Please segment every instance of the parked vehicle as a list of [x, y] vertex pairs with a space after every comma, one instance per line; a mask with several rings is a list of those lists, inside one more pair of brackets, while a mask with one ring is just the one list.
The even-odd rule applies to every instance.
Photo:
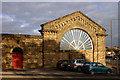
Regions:
[[61, 60], [59, 61], [58, 61], [56, 66], [57, 68], [62, 70], [66, 70], [66, 69], [68, 65], [69, 60]]
[[82, 70], [83, 64], [86, 62], [90, 62], [88, 60], [82, 59], [76, 59], [72, 61], [71, 61], [68, 65], [67, 69], [74, 70], [81, 72]]
[[89, 63], [84, 63], [83, 68], [84, 72], [88, 73], [92, 73], [90, 74], [93, 75], [96, 73], [102, 73], [111, 74], [112, 70], [109, 68], [104, 66], [103, 64], [95, 62], [87, 62]]
[[117, 60], [117, 57], [119, 61], [120, 59], [120, 55], [117, 56], [113, 56], [112, 60], [113, 58], [113, 60]]

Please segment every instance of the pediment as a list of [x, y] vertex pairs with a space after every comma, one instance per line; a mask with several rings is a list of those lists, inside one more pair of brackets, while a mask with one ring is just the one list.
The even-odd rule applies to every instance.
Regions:
[[76, 12], [75, 12], [71, 14], [64, 16], [54, 20], [41, 25], [42, 27], [42, 31], [48, 31], [57, 32], [61, 30], [64, 30], [65, 27], [69, 27], [66, 25], [74, 24], [72, 23], [78, 22], [82, 25], [80, 26], [87, 26], [87, 28], [89, 28], [96, 32], [97, 33], [101, 33], [99, 32], [104, 33], [105, 33], [106, 30], [103, 28], [98, 24], [84, 14], [82, 12], [78, 11]]

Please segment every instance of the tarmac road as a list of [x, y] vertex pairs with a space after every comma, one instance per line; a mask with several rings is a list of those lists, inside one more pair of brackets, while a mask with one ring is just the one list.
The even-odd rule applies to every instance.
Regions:
[[24, 71], [12, 71], [14, 72], [10, 71], [12, 72], [8, 71], [10, 72], [5, 72], [4, 75], [1, 76], [3, 77], [2, 80], [120, 80], [120, 75], [111, 74], [111, 75], [102, 74], [98, 74], [92, 75], [80, 72], [70, 71], [53, 70], [51, 68], [50, 70], [46, 69], [44, 71], [44, 68], [42, 72], [42, 70], [38, 71], [30, 71], [32, 72]]
[[26, 76], [25, 78], [25, 76], [21, 78], [2, 78], [2, 80], [120, 80], [120, 78], [116, 76], [90, 76], [92, 77], [88, 76], [77, 76], [79, 77], [71, 76], [63, 76], [65, 77], [59, 76], [60, 77], [52, 76], [44, 76], [46, 77], [40, 76], [31, 76], [33, 77]]

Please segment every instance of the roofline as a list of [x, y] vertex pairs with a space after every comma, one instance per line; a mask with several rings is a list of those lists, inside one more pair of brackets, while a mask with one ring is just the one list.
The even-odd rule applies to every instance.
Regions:
[[11, 33], [0, 33], [2, 35], [21, 35], [32, 36], [40, 36], [42, 35], [37, 35], [33, 34], [35, 35], [27, 34], [23, 34]]
[[33, 38], [37, 37], [35, 38], [39, 37], [41, 39], [44, 37], [41, 35], [32, 35], [20, 34], [12, 34], [6, 33], [2, 33], [1, 35], [2, 37], [5, 36], [9, 36], [7, 35], [12, 36], [16, 36], [20, 38], [21, 36], [21, 38], [25, 36], [28, 37]]
[[45, 23], [40, 25], [42, 27], [47, 24], [55, 21], [56, 20], [67, 17], [68, 16], [76, 13], [80, 13], [91, 21], [100, 27], [104, 30], [106, 31], [106, 29], [105, 29], [98, 24], [90, 18], [84, 14], [80, 11], [75, 11], [77, 12], [74, 12], [70, 14], [66, 15], [62, 17], [60, 17], [51, 21]]

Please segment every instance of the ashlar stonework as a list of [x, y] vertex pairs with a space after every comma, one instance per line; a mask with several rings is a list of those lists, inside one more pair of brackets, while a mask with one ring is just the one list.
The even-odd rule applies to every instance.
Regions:
[[[106, 30], [89, 18], [81, 12], [79, 11], [73, 13], [46, 23], [41, 25], [42, 29], [43, 30], [38, 30], [40, 31], [42, 35], [41, 36], [37, 35], [26, 35], [8, 34], [3, 34], [2, 41], [2, 55], [3, 55], [2, 59], [2, 63], [3, 69], [11, 69], [12, 67], [12, 63], [11, 58], [12, 50], [16, 47], [20, 47], [23, 51], [23, 69], [37, 68], [42, 67], [55, 67], [58, 60], [71, 60], [80, 58], [81, 59], [86, 59], [92, 62], [100, 62], [104, 64], [105, 66], [105, 37], [108, 35], [104, 33]], [[60, 44], [63, 37], [67, 32], [75, 29], [82, 30], [88, 34], [92, 40], [93, 48], [92, 50], [60, 50]]]

